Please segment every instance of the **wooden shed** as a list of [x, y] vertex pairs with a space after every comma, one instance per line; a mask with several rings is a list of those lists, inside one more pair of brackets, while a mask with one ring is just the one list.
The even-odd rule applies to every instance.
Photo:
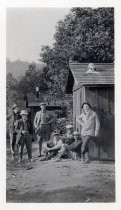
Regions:
[[[44, 101], [45, 103], [46, 101], [46, 108], [49, 112], [50, 111], [54, 112], [57, 116], [58, 118], [65, 117], [65, 111], [66, 105], [65, 107], [65, 102], [56, 98], [57, 99], [52, 99], [51, 97], [51, 100], [47, 94], [47, 96], [42, 94], [37, 98], [35, 94], [30, 93], [29, 95], [28, 93], [25, 99], [26, 103], [26, 107], [31, 114], [31, 118], [33, 122], [35, 115], [37, 111], [40, 111], [40, 103]], [[45, 99], [46, 98], [48, 99]]]
[[114, 160], [115, 158], [115, 151], [114, 118], [114, 64], [104, 63], [99, 63], [91, 64], [83, 63], [85, 64], [74, 62], [70, 62], [69, 64], [70, 68], [68, 76], [68, 78], [66, 90], [67, 94], [73, 94], [73, 121], [74, 129], [80, 131], [81, 127], [76, 123], [76, 116], [80, 115], [81, 113], [81, 106], [83, 102], [88, 101], [91, 105], [93, 110], [95, 110], [99, 117], [101, 126], [100, 131], [100, 138], [97, 145], [93, 142], [90, 143], [90, 153], [92, 157], [92, 158], [103, 159], [109, 159]]

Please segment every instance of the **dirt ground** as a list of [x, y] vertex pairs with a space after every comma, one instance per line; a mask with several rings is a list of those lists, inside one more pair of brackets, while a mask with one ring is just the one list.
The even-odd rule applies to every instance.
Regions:
[[53, 160], [45, 161], [41, 162], [37, 156], [37, 143], [33, 143], [33, 157], [34, 161], [30, 164], [27, 160], [26, 150], [25, 153], [25, 161], [19, 164], [11, 160], [10, 152], [10, 148], [7, 146], [7, 164], [6, 187], [6, 202], [13, 202], [26, 203], [30, 202], [35, 203], [54, 203], [61, 202], [65, 203], [72, 202], [115, 202], [115, 167], [113, 162], [109, 162], [93, 161], [89, 164], [84, 165], [79, 161], [75, 161], [67, 159], [63, 160], [60, 162], [56, 162]]

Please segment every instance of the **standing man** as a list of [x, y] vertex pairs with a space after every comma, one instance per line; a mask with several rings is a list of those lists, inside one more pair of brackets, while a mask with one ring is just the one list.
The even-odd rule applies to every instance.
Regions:
[[55, 116], [52, 112], [48, 112], [46, 109], [46, 103], [40, 103], [40, 105], [41, 111], [37, 112], [35, 116], [34, 123], [35, 131], [37, 135], [37, 139], [39, 144], [39, 156], [37, 157], [41, 157], [42, 144], [43, 140], [48, 141], [50, 140], [50, 136], [52, 131], [52, 123], [55, 122], [56, 118], [56, 114]]
[[32, 161], [32, 140], [33, 128], [31, 123], [28, 118], [28, 114], [27, 110], [22, 110], [21, 113], [22, 119], [18, 120], [16, 126], [17, 137], [16, 141], [18, 148], [19, 154], [19, 158], [18, 162], [22, 162], [23, 160], [23, 153], [24, 145], [26, 145], [26, 147], [28, 154], [28, 158], [31, 163]]
[[20, 111], [19, 113], [19, 108], [17, 104], [14, 104], [12, 108], [13, 110], [13, 115], [9, 117], [12, 119], [10, 119], [11, 121], [9, 129], [10, 127], [9, 131], [10, 139], [10, 147], [13, 161], [15, 158], [15, 152], [16, 138], [17, 133], [16, 133], [15, 129], [17, 121], [18, 120], [21, 118]]
[[99, 133], [100, 124], [99, 119], [96, 113], [91, 109], [91, 105], [87, 102], [84, 102], [82, 105], [82, 114], [78, 116], [76, 120], [79, 125], [81, 125], [81, 129], [82, 143], [81, 152], [83, 159], [84, 163], [88, 163], [90, 162], [89, 157], [89, 143], [92, 138], [92, 140], [97, 137], [98, 137]]

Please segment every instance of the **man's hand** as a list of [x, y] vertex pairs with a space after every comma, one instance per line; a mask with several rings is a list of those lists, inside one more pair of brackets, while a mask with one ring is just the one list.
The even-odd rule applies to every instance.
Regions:
[[98, 137], [100, 135], [97, 133], [95, 133], [95, 137]]
[[11, 154], [14, 155], [14, 152], [12, 148], [11, 149]]
[[47, 151], [51, 151], [51, 148], [47, 148], [46, 147]]
[[23, 130], [22, 133], [22, 134], [26, 134], [27, 132]]

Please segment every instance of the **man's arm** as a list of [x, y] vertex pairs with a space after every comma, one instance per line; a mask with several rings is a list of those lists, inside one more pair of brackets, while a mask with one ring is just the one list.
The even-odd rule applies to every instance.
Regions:
[[59, 141], [56, 146], [53, 147], [48, 149], [50, 151], [54, 150], [62, 148], [61, 147], [62, 143], [63, 142]]
[[96, 113], [95, 114], [95, 137], [98, 136], [100, 127], [100, 124], [99, 119]]
[[30, 131], [29, 131], [32, 136], [33, 134], [33, 126], [31, 120], [28, 120], [29, 125], [30, 129]]
[[18, 121], [16, 122], [15, 131], [18, 133], [16, 134], [21, 134], [22, 133], [22, 129], [20, 127], [20, 122]]
[[10, 121], [9, 126], [9, 133], [14, 133], [15, 129], [14, 131], [14, 117], [15, 116], [11, 115], [9, 117], [9, 123]]
[[82, 118], [82, 114], [76, 117], [76, 121], [79, 125], [83, 125]]
[[34, 119], [34, 125], [35, 129], [36, 129], [38, 125], [37, 124], [37, 112]]

